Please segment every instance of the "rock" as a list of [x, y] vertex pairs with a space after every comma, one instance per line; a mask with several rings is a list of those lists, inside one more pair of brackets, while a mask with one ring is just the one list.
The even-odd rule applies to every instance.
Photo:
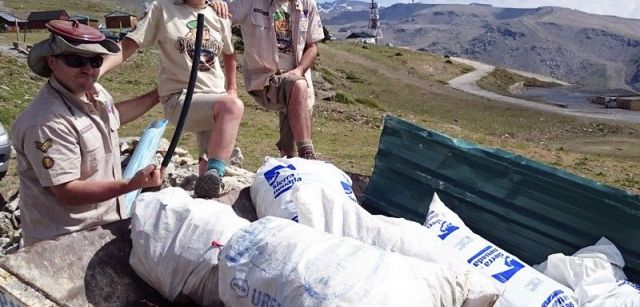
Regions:
[[10, 244], [11, 240], [9, 238], [5, 238], [3, 237], [1, 238], [0, 239], [0, 245], [1, 249], [0, 254], [4, 256], [7, 252], [8, 254], [8, 248]]
[[235, 147], [232, 152], [230, 159], [230, 165], [242, 168], [242, 164], [244, 160], [244, 157], [239, 147]]
[[189, 156], [184, 156], [186, 157], [178, 157], [175, 161], [174, 163], [180, 166], [189, 166], [198, 165], [198, 161], [194, 159]]
[[139, 137], [122, 137], [124, 138], [120, 138], [120, 149], [121, 153], [129, 153], [133, 152], [139, 141]]
[[4, 247], [4, 251], [0, 251], [0, 254], [7, 255], [15, 252], [22, 247], [22, 245], [18, 243], [19, 244], [15, 244], [9, 245], [5, 248]]
[[18, 208], [19, 196], [12, 201], [11, 201], [1, 210], [4, 211], [11, 213], [15, 212]]
[[226, 169], [225, 176], [223, 177], [223, 181], [225, 185], [223, 192], [224, 193], [228, 192], [232, 190], [239, 190], [252, 184], [255, 176], [255, 173], [250, 172], [241, 168], [230, 165]]
[[0, 212], [0, 239], [4, 239], [8, 237], [12, 237], [15, 231], [14, 228], [12, 224], [12, 216], [10, 213], [4, 212]]
[[317, 90], [316, 91], [316, 96], [318, 100], [329, 101], [334, 101], [335, 99], [336, 92], [334, 91], [330, 91], [319, 89]]
[[120, 146], [121, 155], [123, 155], [125, 153], [129, 153], [133, 151], [133, 147], [132, 147], [127, 143], [121, 143]]
[[195, 182], [198, 177], [198, 173], [197, 169], [183, 168], [175, 169], [175, 167], [173, 171], [167, 172], [167, 176], [163, 185], [162, 188], [171, 187], [178, 187], [182, 188], [187, 191], [193, 191], [195, 184]]
[[11, 218], [12, 226], [15, 228], [13, 229], [21, 230], [20, 225], [21, 221], [20, 216], [20, 210], [17, 210], [11, 214]]
[[186, 150], [180, 147], [176, 147], [174, 151], [174, 157], [175, 155], [180, 156], [184, 156], [189, 155], [189, 152]]
[[159, 145], [157, 151], [157, 152], [162, 154], [164, 155], [167, 151], [169, 147], [170, 143], [167, 139], [162, 138], [159, 143]]

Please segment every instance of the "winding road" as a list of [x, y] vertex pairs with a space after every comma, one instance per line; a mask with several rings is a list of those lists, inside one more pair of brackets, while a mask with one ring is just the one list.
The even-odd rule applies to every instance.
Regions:
[[[603, 109], [598, 111], [563, 108], [527, 100], [501, 95], [481, 88], [475, 83], [481, 78], [491, 72], [495, 67], [490, 65], [475, 61], [459, 58], [450, 58], [457, 62], [473, 66], [476, 70], [455, 78], [448, 82], [451, 87], [472, 94], [490, 99], [496, 101], [512, 104], [543, 111], [572, 116], [597, 119], [618, 121], [634, 123], [640, 123], [640, 112], [618, 109]], [[558, 82], [567, 85], [567, 83], [544, 76], [518, 71], [516, 73], [539, 79], [545, 81]]]

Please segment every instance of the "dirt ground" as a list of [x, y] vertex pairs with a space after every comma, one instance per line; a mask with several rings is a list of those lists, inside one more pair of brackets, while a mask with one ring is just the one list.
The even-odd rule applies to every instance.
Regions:
[[577, 152], [598, 154], [616, 156], [626, 159], [636, 159], [640, 160], [640, 139], [623, 137], [604, 137], [602, 138], [592, 138], [576, 139], [557, 144], [569, 150]]

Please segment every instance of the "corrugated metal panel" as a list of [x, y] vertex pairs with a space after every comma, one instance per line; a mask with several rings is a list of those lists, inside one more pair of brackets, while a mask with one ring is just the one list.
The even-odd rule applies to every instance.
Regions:
[[371, 210], [420, 222], [424, 221], [433, 192], [438, 192], [442, 200], [453, 210], [478, 234], [531, 264], [541, 263], [550, 254], [559, 252], [571, 254], [581, 247], [594, 244], [601, 236], [605, 236], [617, 245], [625, 258], [628, 276], [636, 282], [640, 280], [640, 196], [595, 182], [502, 150], [482, 147], [430, 131], [395, 117], [386, 116], [372, 177], [365, 193], [365, 204]]

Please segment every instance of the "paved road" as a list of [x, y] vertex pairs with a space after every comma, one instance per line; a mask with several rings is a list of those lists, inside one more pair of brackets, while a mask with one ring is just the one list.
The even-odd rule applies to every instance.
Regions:
[[[453, 79], [448, 82], [451, 87], [476, 95], [491, 99], [500, 102], [508, 103], [538, 110], [579, 117], [635, 123], [640, 123], [640, 112], [618, 109], [586, 110], [563, 108], [522, 99], [505, 96], [488, 91], [479, 87], [475, 82], [492, 71], [495, 67], [487, 64], [460, 58], [451, 58], [455, 61], [473, 66], [476, 70]], [[548, 77], [527, 73], [528, 76], [555, 82], [559, 81]]]

